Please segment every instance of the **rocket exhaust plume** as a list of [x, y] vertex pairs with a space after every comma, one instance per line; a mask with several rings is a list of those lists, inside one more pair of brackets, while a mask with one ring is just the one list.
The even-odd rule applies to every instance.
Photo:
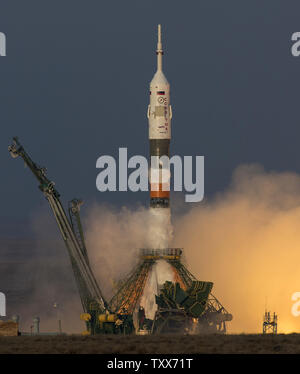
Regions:
[[[242, 165], [234, 172], [232, 181], [227, 190], [199, 205], [190, 209], [186, 214], [174, 216], [174, 244], [185, 247], [185, 258], [190, 271], [197, 277], [204, 279], [214, 279], [215, 295], [222, 295], [222, 300], [235, 316], [227, 330], [231, 333], [261, 333], [262, 316], [266, 307], [279, 315], [278, 333], [300, 332], [300, 317], [295, 317], [291, 311], [296, 301], [292, 301], [292, 295], [300, 290], [299, 274], [300, 254], [300, 174], [265, 172], [260, 165]], [[137, 263], [138, 249], [149, 246], [149, 210], [156, 211], [142, 207], [123, 208], [119, 210], [110, 206], [96, 204], [86, 210], [84, 219], [87, 245], [89, 249], [90, 262], [106, 296], [112, 296], [113, 280], [122, 279]], [[49, 291], [51, 300], [57, 300], [55, 295], [59, 295], [64, 300], [75, 300], [71, 308], [62, 301], [65, 311], [62, 317], [64, 331], [74, 332], [74, 325], [81, 331], [82, 325], [78, 326], [78, 317], [80, 306], [69, 262], [61, 242], [53, 243], [57, 233], [55, 223], [46, 209], [43, 213], [38, 212], [34, 218], [34, 223], [37, 243], [35, 256], [39, 261], [29, 261], [25, 271], [36, 276], [36, 290], [17, 311], [21, 316], [21, 323], [27, 327], [38, 309], [43, 328], [48, 329], [46, 322], [49, 311]], [[169, 277], [168, 269], [164, 269], [165, 261], [161, 264], [149, 278], [150, 285], [146, 284], [142, 301], [149, 310], [150, 316], [153, 311], [153, 292], [163, 276]], [[55, 259], [55, 263], [50, 266], [48, 256]], [[66, 324], [71, 319], [69, 330]], [[41, 299], [45, 300], [41, 307]], [[51, 321], [49, 328], [54, 325]]]
[[[222, 302], [229, 307], [234, 317], [228, 328], [229, 333], [261, 333], [262, 319], [267, 300], [267, 308], [277, 313], [279, 320], [278, 333], [300, 332], [300, 317], [295, 317], [291, 311], [293, 304], [292, 295], [300, 290], [299, 274], [300, 254], [300, 175], [293, 173], [283, 173], [265, 172], [260, 165], [242, 165], [234, 172], [231, 184], [226, 190], [196, 207], [191, 207], [188, 213], [174, 216], [174, 241], [169, 244], [185, 248], [184, 253], [188, 268], [199, 279], [214, 279], [215, 295], [222, 295]], [[106, 295], [112, 292], [112, 280], [121, 278], [137, 263], [138, 249], [149, 246], [149, 210], [157, 210], [142, 208], [124, 208], [115, 211], [110, 207], [96, 205], [88, 211], [86, 230], [87, 243], [92, 265]], [[145, 291], [141, 301], [151, 314], [155, 305], [151, 301], [159, 283], [163, 283], [163, 277], [173, 277], [164, 266], [167, 262], [161, 261], [161, 265], [157, 265], [145, 286]]]
[[300, 317], [293, 316], [292, 307], [297, 302], [292, 300], [292, 295], [300, 291], [299, 271], [300, 257], [300, 175], [293, 173], [265, 172], [260, 165], [241, 165], [234, 172], [231, 184], [228, 189], [205, 203], [191, 209], [186, 215], [179, 217], [174, 223], [174, 239], [179, 246], [184, 244], [190, 270], [197, 277], [214, 279], [215, 294], [222, 295], [222, 300], [235, 317], [228, 328], [231, 333], [261, 333], [263, 315], [266, 308], [278, 313], [278, 333], [300, 332]]

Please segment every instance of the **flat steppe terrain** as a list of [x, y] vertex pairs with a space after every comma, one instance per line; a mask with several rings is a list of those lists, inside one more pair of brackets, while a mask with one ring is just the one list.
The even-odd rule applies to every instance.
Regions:
[[242, 335], [201, 335], [203, 336], [189, 335], [134, 336], [136, 335], [127, 336], [111, 335], [89, 336], [72, 335], [60, 336], [29, 336], [7, 337], [0, 337], [0, 354], [196, 354], [200, 353], [211, 354], [275, 354], [300, 354], [300, 334], [256, 335], [240, 334]]

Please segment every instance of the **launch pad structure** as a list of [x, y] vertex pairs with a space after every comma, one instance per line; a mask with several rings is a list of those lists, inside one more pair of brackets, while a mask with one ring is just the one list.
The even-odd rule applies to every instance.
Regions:
[[[175, 325], [175, 331], [188, 332], [211, 332], [226, 333], [226, 322], [231, 321], [232, 316], [211, 293], [212, 283], [198, 281], [181, 262], [182, 249], [178, 248], [154, 249], [142, 249], [140, 255], [140, 261], [127, 277], [121, 282], [117, 291], [110, 302], [106, 301], [91, 268], [85, 243], [79, 212], [82, 201], [74, 198], [69, 204], [69, 219], [60, 200], [60, 194], [54, 187], [55, 183], [46, 178], [46, 169], [37, 165], [30, 157], [18, 140], [14, 138], [13, 143], [8, 149], [13, 158], [20, 156], [40, 183], [39, 188], [43, 193], [48, 201], [56, 220], [68, 252], [84, 312], [80, 317], [85, 322], [87, 327], [86, 334], [115, 333], [130, 334], [144, 329], [134, 324], [134, 314], [138, 308], [145, 284], [151, 270], [157, 261], [164, 260], [170, 264], [174, 272], [176, 282], [170, 285], [164, 284], [165, 289], [169, 288], [169, 292], [157, 296], [157, 305], [161, 304], [162, 308], [158, 307], [156, 317], [151, 322], [151, 328], [146, 329], [149, 333], [168, 332], [168, 329], [154, 328], [156, 320], [164, 320], [159, 324], [166, 325]], [[158, 302], [161, 296], [163, 303]]]
[[[146, 248], [140, 250], [139, 260], [136, 266], [125, 279], [119, 281], [116, 292], [110, 301], [106, 300], [93, 273], [89, 260], [79, 213], [82, 200], [74, 199], [69, 203], [67, 215], [60, 200], [60, 195], [55, 187], [55, 183], [49, 180], [46, 175], [46, 169], [39, 166], [32, 160], [16, 137], [8, 150], [13, 158], [20, 156], [39, 182], [39, 188], [46, 198], [51, 208], [64, 241], [69, 255], [84, 313], [80, 317], [86, 324], [87, 329], [85, 333], [91, 335], [104, 333], [125, 334], [153, 334], [174, 332], [195, 334], [200, 333], [226, 333], [226, 322], [231, 321], [232, 316], [211, 293], [213, 282], [198, 281], [182, 263], [182, 256], [183, 250], [179, 248]], [[150, 157], [156, 157], [169, 156], [172, 111], [170, 103], [170, 86], [162, 71], [162, 58], [163, 52], [161, 38], [161, 29], [160, 24], [158, 28], [157, 59], [157, 70], [150, 84], [150, 102], [147, 113], [149, 129]], [[173, 271], [172, 281], [167, 280], [155, 290], [155, 300], [157, 307], [153, 318], [148, 318], [141, 303], [147, 281], [158, 262], [163, 260]], [[153, 212], [170, 217], [170, 199], [169, 180], [166, 184], [162, 179], [154, 180], [150, 179], [150, 208]], [[161, 179], [162, 164], [158, 164], [157, 170]]]
[[[202, 294], [209, 287], [209, 292], [198, 299], [189, 304], [189, 310], [186, 314], [187, 319], [192, 319], [197, 326], [199, 332], [211, 332], [226, 333], [226, 322], [231, 321], [232, 316], [211, 293], [212, 283], [208, 282], [199, 282], [182, 263], [181, 258], [183, 251], [181, 248], [166, 248], [164, 249], [140, 249], [140, 260], [136, 267], [131, 272], [121, 283], [118, 290], [111, 300], [110, 304], [111, 308], [121, 314], [124, 312], [133, 314], [142, 295], [145, 285], [150, 273], [157, 261], [162, 260], [166, 261], [171, 267], [174, 273], [175, 282], [181, 290], [188, 290], [196, 284], [202, 288]], [[158, 309], [155, 320], [162, 310]], [[183, 309], [179, 306], [175, 310]], [[166, 314], [166, 308], [163, 313]], [[198, 310], [199, 306], [202, 310]], [[154, 326], [152, 324], [152, 332]]]

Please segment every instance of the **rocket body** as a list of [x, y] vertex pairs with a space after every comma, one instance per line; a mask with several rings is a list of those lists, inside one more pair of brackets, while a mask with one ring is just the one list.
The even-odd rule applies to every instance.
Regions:
[[[166, 156], [169, 158], [169, 153], [171, 134], [171, 125], [172, 111], [170, 103], [170, 86], [162, 70], [162, 59], [163, 53], [161, 39], [161, 29], [159, 24], [158, 28], [157, 61], [157, 70], [150, 84], [150, 101], [147, 114], [149, 125], [149, 130], [150, 152], [151, 162], [153, 156], [159, 157]], [[169, 208], [170, 186], [170, 180], [163, 179], [162, 167], [161, 163], [156, 166], [157, 171], [153, 169], [153, 164], [150, 173], [150, 206], [154, 208]]]

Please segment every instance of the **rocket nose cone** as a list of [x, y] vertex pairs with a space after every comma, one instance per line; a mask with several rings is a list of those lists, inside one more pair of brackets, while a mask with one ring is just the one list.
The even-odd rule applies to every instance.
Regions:
[[159, 85], [157, 84], [163, 85], [167, 85], [169, 84], [163, 72], [159, 70], [158, 70], [153, 77], [152, 82], [151, 80], [151, 85]]

